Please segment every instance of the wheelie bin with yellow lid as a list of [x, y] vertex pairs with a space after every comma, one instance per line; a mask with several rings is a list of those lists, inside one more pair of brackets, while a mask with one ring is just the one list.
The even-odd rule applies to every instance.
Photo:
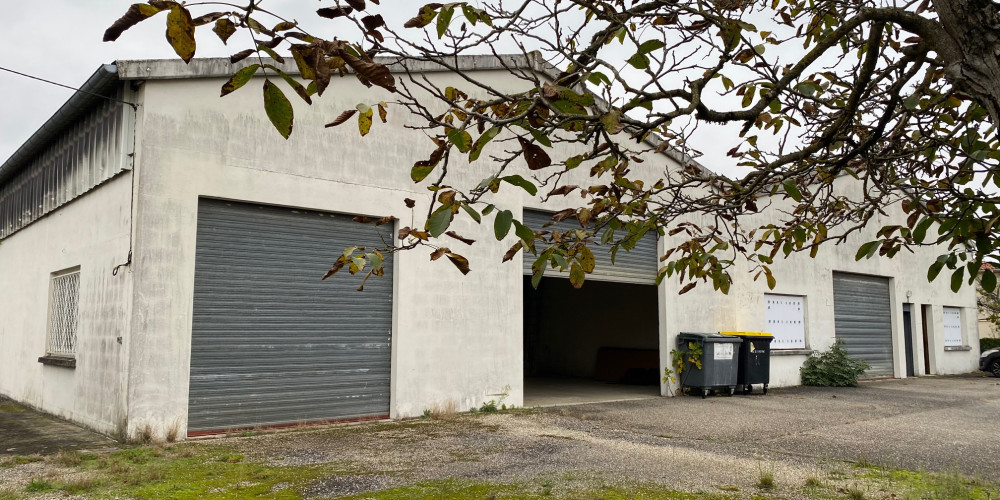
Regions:
[[739, 337], [743, 341], [738, 356], [737, 387], [745, 394], [753, 393], [753, 384], [762, 384], [762, 391], [764, 395], [768, 391], [770, 368], [770, 345], [773, 339], [773, 334], [765, 332], [737, 331], [725, 331], [720, 334]]

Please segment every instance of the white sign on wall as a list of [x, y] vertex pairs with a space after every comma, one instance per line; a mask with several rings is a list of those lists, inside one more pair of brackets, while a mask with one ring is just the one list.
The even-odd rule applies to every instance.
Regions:
[[774, 337], [771, 345], [771, 349], [806, 349], [804, 314], [804, 296], [792, 296], [764, 294], [765, 308], [765, 331], [771, 333]]
[[947, 347], [958, 347], [963, 346], [963, 340], [961, 322], [961, 313], [960, 308], [954, 307], [943, 307], [943, 314], [944, 345]]

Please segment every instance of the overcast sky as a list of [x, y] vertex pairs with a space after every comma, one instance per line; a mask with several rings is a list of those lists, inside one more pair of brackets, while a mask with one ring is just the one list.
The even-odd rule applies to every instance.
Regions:
[[[43, 4], [12, 0], [0, 1], [0, 19], [6, 20], [4, 37], [8, 49], [0, 53], [0, 67], [21, 72], [74, 87], [82, 85], [100, 65], [126, 59], [177, 58], [165, 40], [163, 14], [139, 24], [124, 33], [118, 41], [109, 43], [102, 42], [103, 31], [126, 11], [132, 2], [123, 0], [88, 1], [70, 0], [49, 0]], [[0, 70], [0, 92], [4, 97], [0, 114], [0, 164], [10, 156], [72, 95], [73, 91]], [[330, 22], [316, 17], [314, 9], [332, 2], [321, 3], [314, 0], [267, 0], [263, 6], [288, 18], [299, 20], [307, 30], [332, 37]], [[206, 27], [198, 29], [198, 57], [227, 56], [246, 47], [236, 34], [229, 43], [236, 48], [226, 48]], [[416, 3], [399, 2], [403, 9], [386, 8], [393, 0], [385, 0], [378, 10], [390, 24], [397, 26], [416, 13]], [[718, 171], [730, 170], [721, 165], [734, 163], [723, 154], [731, 145], [721, 149], [715, 141], [700, 141], [713, 146], [700, 161]], [[196, 15], [207, 12], [199, 7], [194, 11]], [[513, 47], [498, 48], [502, 52], [510, 52]]]

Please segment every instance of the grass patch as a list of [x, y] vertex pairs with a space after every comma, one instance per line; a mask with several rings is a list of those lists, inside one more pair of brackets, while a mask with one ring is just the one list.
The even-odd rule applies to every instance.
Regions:
[[771, 490], [775, 488], [775, 483], [774, 474], [772, 470], [762, 468], [759, 474], [759, 478], [758, 480], [757, 487], [762, 490]]
[[22, 465], [36, 462], [44, 460], [43, 458], [34, 454], [33, 456], [14, 456], [0, 461], [0, 468], [10, 468], [14, 467], [18, 465]]
[[262, 497], [278, 499], [300, 499], [299, 491], [320, 477], [338, 474], [332, 465], [286, 467], [250, 462], [244, 456], [227, 447], [191, 443], [166, 447], [154, 446], [137, 447], [100, 455], [64, 452], [53, 456], [52, 461], [82, 471], [86, 476], [66, 482], [37, 479], [28, 486], [27, 492], [62, 491], [69, 494], [85, 494], [92, 498], [175, 499], [212, 499]]
[[425, 481], [413, 485], [374, 492], [370, 492], [342, 498], [357, 500], [365, 499], [382, 500], [426, 500], [443, 498], [459, 500], [486, 499], [494, 500], [535, 499], [629, 500], [636, 499], [661, 500], [730, 500], [738, 497], [732, 495], [707, 492], [681, 492], [661, 486], [645, 486], [614, 488], [601, 487], [582, 490], [566, 486], [561, 487], [550, 480], [539, 482], [515, 483], [491, 483], [452, 479]]
[[867, 467], [857, 477], [871, 479], [878, 488], [895, 495], [895, 499], [904, 500], [992, 500], [1000, 499], [1000, 486], [964, 476], [956, 472], [946, 473], [936, 473], [879, 467]]
[[28, 485], [25, 489], [26, 492], [40, 492], [53, 491], [58, 487], [53, 483], [45, 479], [33, 479]]

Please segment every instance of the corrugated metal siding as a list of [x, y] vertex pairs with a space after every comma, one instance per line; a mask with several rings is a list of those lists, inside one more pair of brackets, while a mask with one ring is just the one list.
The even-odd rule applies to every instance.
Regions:
[[192, 432], [389, 415], [392, 308], [392, 258], [386, 255], [385, 276], [368, 279], [363, 292], [356, 292], [361, 276], [352, 276], [345, 271], [325, 281], [319, 280], [346, 246], [358, 245], [373, 248], [383, 246], [380, 237], [391, 242], [392, 228], [355, 223], [351, 216], [201, 199], [199, 206], [194, 294], [188, 431]]
[[[0, 240], [71, 201], [131, 166], [126, 154], [126, 143], [131, 141], [132, 133], [131, 109], [121, 103], [102, 99], [97, 102], [93, 109], [78, 119], [29, 164], [0, 187]], [[120, 84], [111, 97], [124, 101], [124, 86]]]
[[842, 273], [833, 273], [835, 321], [836, 338], [842, 341], [845, 349], [852, 357], [866, 361], [872, 367], [864, 374], [868, 377], [891, 377], [894, 373], [889, 282], [888, 278], [883, 278]]
[[[647, 233], [631, 251], [619, 250], [616, 255], [614, 264], [611, 263], [611, 255], [607, 246], [595, 245], [591, 246], [596, 262], [594, 273], [587, 276], [588, 280], [610, 281], [615, 282], [649, 284], [655, 284], [658, 263], [656, 234]], [[565, 220], [543, 229], [544, 224], [551, 222], [552, 213], [524, 209], [523, 222], [534, 230], [559, 230], [580, 229], [579, 223], [574, 219]], [[530, 253], [524, 253], [523, 273], [527, 275], [532, 274], [531, 268], [534, 258]], [[568, 272], [560, 273], [548, 268], [545, 275], [550, 277], [563, 276], [568, 277]]]

